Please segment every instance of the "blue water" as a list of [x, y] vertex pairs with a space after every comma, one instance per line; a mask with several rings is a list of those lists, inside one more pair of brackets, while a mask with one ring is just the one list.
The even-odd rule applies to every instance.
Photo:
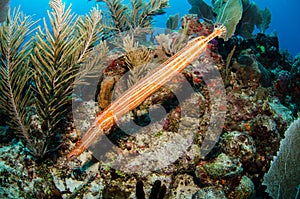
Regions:
[[[277, 32], [279, 39], [281, 49], [287, 49], [293, 56], [297, 55], [300, 51], [300, 24], [298, 20], [300, 19], [300, 14], [299, 10], [300, 6], [300, 0], [256, 0], [257, 5], [263, 10], [266, 6], [271, 10], [272, 14], [272, 20], [269, 28], [266, 33]], [[28, 15], [34, 15], [34, 19], [38, 19], [47, 16], [46, 12], [49, 8], [48, 1], [44, 0], [11, 0], [11, 7], [13, 7], [21, 5], [21, 9]], [[183, 0], [170, 0], [170, 8], [167, 9], [167, 13], [165, 15], [157, 17], [156, 20], [155, 26], [160, 28], [165, 27], [165, 25], [168, 15], [172, 15], [178, 13], [182, 16], [187, 13], [190, 8], [191, 7], [187, 1]], [[92, 0], [91, 1], [83, 0], [64, 0], [68, 6], [72, 2], [72, 10], [76, 13], [81, 15], [89, 12], [90, 8], [97, 4], [101, 7], [104, 3], [96, 3]], [[209, 0], [206, 1], [210, 2]]]

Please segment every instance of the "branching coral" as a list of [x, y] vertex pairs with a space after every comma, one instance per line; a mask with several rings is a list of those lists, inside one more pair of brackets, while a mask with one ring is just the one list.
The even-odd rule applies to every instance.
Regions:
[[109, 16], [107, 19], [108, 24], [106, 25], [111, 29], [116, 30], [120, 32], [126, 31], [130, 29], [133, 29], [150, 27], [154, 16], [163, 14], [165, 13], [164, 9], [168, 7], [168, 0], [152, 0], [148, 1], [138, 0], [130, 0], [130, 6], [126, 5], [120, 0], [104, 0], [108, 8], [109, 12]]
[[150, 50], [143, 46], [140, 46], [138, 42], [135, 42], [135, 40], [133, 36], [128, 35], [124, 37], [123, 44], [123, 48], [125, 52], [125, 61], [128, 65], [130, 70], [131, 69], [132, 70], [142, 65], [147, 63], [149, 57], [150, 51]]
[[34, 157], [38, 158], [43, 158], [46, 153], [57, 148], [57, 138], [63, 130], [63, 125], [70, 106], [71, 97], [74, 83], [81, 83], [86, 80], [80, 77], [88, 78], [92, 76], [96, 69], [101, 68], [101, 60], [106, 54], [108, 50], [104, 42], [100, 42], [103, 30], [101, 23], [102, 18], [101, 13], [98, 9], [94, 8], [89, 14], [84, 17], [77, 17], [71, 13], [70, 7], [66, 9], [61, 0], [52, 0], [50, 4], [52, 11], [47, 13], [50, 20], [51, 26], [50, 28], [44, 19], [44, 31], [39, 27], [35, 37], [26, 42], [27, 38], [36, 29], [32, 29], [33, 23], [30, 17], [26, 17], [21, 13], [19, 9], [0, 26], [0, 36], [1, 40], [0, 47], [0, 65], [1, 63], [0, 74], [1, 78], [0, 83], [1, 92], [0, 99], [0, 108], [5, 110], [9, 117], [8, 124], [14, 129], [18, 136], [24, 138], [25, 143]]
[[[130, 73], [128, 81], [127, 80], [128, 85], [134, 85], [132, 84], [141, 78], [147, 73], [147, 69], [146, 69], [149, 62], [149, 61], [151, 50], [143, 45], [143, 44], [147, 42], [148, 41], [142, 41], [145, 40], [145, 34], [139, 32], [138, 30], [139, 34], [135, 34], [135, 31], [128, 31], [123, 35], [119, 38], [114, 38], [113, 44], [118, 48], [124, 53], [123, 59], [126, 66], [130, 71], [132, 73]], [[143, 31], [142, 29], [139, 30]]]
[[0, 84], [0, 108], [5, 110], [8, 115], [8, 119], [6, 121], [9, 125], [16, 133], [18, 136], [22, 137], [25, 142], [29, 147], [31, 151], [35, 151], [32, 136], [29, 132], [30, 116], [27, 109], [31, 102], [32, 98], [32, 90], [29, 82], [33, 72], [29, 66], [29, 55], [31, 52], [30, 42], [23, 42], [27, 39], [31, 32], [30, 28], [36, 23], [32, 21], [30, 17], [26, 17], [19, 9], [15, 9], [11, 17], [9, 15], [7, 20], [2, 25], [0, 28], [0, 37], [1, 41], [0, 46], [0, 77], [1, 75]]
[[48, 145], [53, 142], [53, 138], [58, 135], [57, 131], [60, 129], [62, 122], [66, 119], [65, 117], [70, 109], [70, 103], [73, 86], [74, 81], [79, 72], [81, 64], [88, 62], [95, 52], [94, 47], [101, 34], [102, 29], [101, 24], [101, 13], [98, 9], [93, 9], [90, 14], [83, 18], [76, 19], [75, 15], [71, 13], [71, 7], [65, 9], [65, 5], [59, 0], [54, 0], [49, 3], [53, 11], [47, 13], [51, 23], [51, 28], [49, 28], [44, 19], [45, 33], [40, 29], [37, 34], [34, 52], [31, 57], [34, 68], [34, 81], [35, 101], [36, 111], [41, 124], [42, 135], [45, 137], [46, 141], [42, 147], [41, 156], [43, 156], [49, 149]]
[[[166, 55], [172, 55], [179, 51], [179, 50], [183, 48], [183, 47], [187, 42], [187, 38], [189, 37], [185, 34], [180, 34], [180, 33], [175, 35], [167, 34], [161, 34], [156, 36], [155, 38], [158, 44], [160, 49], [165, 52]], [[185, 32], [185, 30], [182, 31]]]
[[148, 63], [150, 56], [151, 51], [147, 48], [146, 47], [142, 47], [137, 51], [132, 51], [125, 55], [125, 62], [129, 64], [131, 73], [128, 80], [128, 85], [131, 86], [139, 80], [146, 75], [147, 72], [149, 72], [150, 64]]
[[[102, 12], [95, 7], [87, 16], [79, 17], [71, 13], [71, 7], [66, 8], [61, 0], [51, 0], [50, 5], [52, 11], [48, 11], [49, 26], [44, 18], [44, 28], [39, 27], [35, 37], [28, 42], [24, 42], [26, 37], [32, 32], [31, 28], [34, 23], [29, 18], [22, 15], [19, 10], [15, 11], [14, 15], [1, 25], [0, 33], [1, 41], [1, 63], [0, 74], [2, 78], [0, 82], [1, 91], [0, 102], [1, 109], [7, 113], [10, 118], [9, 124], [25, 141], [31, 153], [37, 158], [43, 158], [47, 152], [55, 149], [59, 146], [56, 139], [62, 132], [69, 112], [72, 93], [74, 84], [87, 83], [87, 78], [92, 78], [102, 69], [103, 59], [108, 53], [106, 42], [102, 42], [104, 35]], [[112, 19], [114, 30], [120, 31], [150, 26], [154, 16], [164, 13], [163, 9], [167, 7], [168, 1], [153, 0], [146, 2], [139, 0], [131, 0], [131, 10], [124, 5], [118, 0], [106, 1], [110, 14], [107, 18]], [[136, 60], [132, 59], [132, 53], [128, 52], [127, 60], [134, 67]], [[106, 26], [112, 25], [107, 22]], [[150, 53], [145, 50], [145, 54]]]

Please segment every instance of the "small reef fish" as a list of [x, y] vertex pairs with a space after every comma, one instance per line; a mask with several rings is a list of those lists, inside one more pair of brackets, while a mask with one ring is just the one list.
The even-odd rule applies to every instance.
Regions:
[[186, 46], [159, 66], [149, 74], [144, 77], [136, 83], [115, 100], [102, 112], [97, 116], [94, 122], [82, 139], [76, 143], [75, 148], [67, 155], [67, 159], [70, 160], [74, 159], [80, 155], [84, 151], [95, 141], [97, 137], [108, 131], [116, 122], [116, 120], [135, 108], [143, 102], [147, 98], [175, 76], [191, 63], [197, 59], [201, 54], [205, 52], [208, 43], [213, 39], [217, 37], [223, 37], [226, 33], [226, 28], [222, 25], [215, 25], [214, 31], [206, 37], [197, 37], [188, 42]]

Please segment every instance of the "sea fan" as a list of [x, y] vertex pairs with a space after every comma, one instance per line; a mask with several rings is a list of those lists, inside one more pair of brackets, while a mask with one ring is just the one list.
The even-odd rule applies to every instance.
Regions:
[[300, 119], [296, 119], [288, 128], [285, 133], [285, 138], [281, 140], [279, 150], [271, 163], [269, 171], [265, 174], [263, 184], [267, 186], [266, 192], [273, 198], [299, 198], [300, 194], [300, 183], [299, 179], [300, 173], [299, 152], [300, 132]]

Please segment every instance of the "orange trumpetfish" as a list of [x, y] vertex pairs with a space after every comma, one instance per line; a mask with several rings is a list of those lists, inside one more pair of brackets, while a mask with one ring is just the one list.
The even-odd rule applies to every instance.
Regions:
[[216, 37], [223, 37], [227, 31], [224, 25], [216, 25], [213, 32], [206, 37], [197, 37], [188, 42], [186, 46], [159, 66], [149, 74], [142, 78], [115, 100], [102, 112], [98, 115], [90, 128], [80, 141], [77, 142], [75, 148], [67, 155], [67, 159], [73, 159], [78, 156], [94, 142], [97, 137], [103, 134], [111, 128], [116, 122], [116, 120], [135, 108], [143, 102], [148, 97], [156, 91], [173, 77], [180, 72], [192, 62], [198, 58], [206, 49], [208, 43]]

